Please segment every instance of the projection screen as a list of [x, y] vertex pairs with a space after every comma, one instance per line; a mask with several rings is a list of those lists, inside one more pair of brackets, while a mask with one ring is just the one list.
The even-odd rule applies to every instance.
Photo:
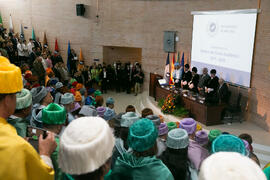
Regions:
[[256, 9], [251, 9], [249, 10], [221, 11], [198, 12], [192, 12], [193, 16], [194, 14], [192, 41], [191, 60], [191, 65], [197, 67], [200, 73], [202, 68], [206, 67], [209, 69], [217, 69], [217, 76], [221, 77], [226, 81], [235, 84], [247, 87], [250, 87], [251, 71], [252, 67], [253, 51], [256, 27], [257, 11]]

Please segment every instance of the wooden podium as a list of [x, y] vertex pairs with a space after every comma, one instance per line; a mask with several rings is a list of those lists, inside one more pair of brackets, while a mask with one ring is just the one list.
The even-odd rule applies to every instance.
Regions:
[[154, 97], [155, 99], [156, 95], [156, 85], [158, 84], [158, 80], [163, 78], [163, 77], [157, 74], [151, 73], [150, 72], [150, 76], [149, 91], [149, 96]]
[[[184, 106], [189, 112], [190, 117], [194, 118], [197, 121], [207, 126], [222, 124], [221, 116], [222, 112], [226, 106], [227, 105], [222, 103], [218, 104], [214, 104], [216, 105], [201, 103], [184, 96], [181, 94], [177, 94], [175, 95], [180, 95], [182, 103]], [[154, 97], [156, 101], [158, 101], [163, 98], [165, 98], [170, 94], [175, 94], [175, 93], [171, 91], [161, 87], [158, 82], [158, 79], [162, 79], [162, 76], [155, 74], [150, 73], [149, 95], [150, 96]]]

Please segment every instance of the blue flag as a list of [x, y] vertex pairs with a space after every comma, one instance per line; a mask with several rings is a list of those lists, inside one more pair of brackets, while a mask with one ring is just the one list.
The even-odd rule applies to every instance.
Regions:
[[70, 45], [70, 41], [68, 41], [68, 49], [67, 53], [68, 51], [67, 62], [67, 66], [69, 73], [70, 71], [70, 58], [71, 50]]
[[184, 51], [183, 53], [181, 61], [181, 63], [182, 75], [184, 71]]

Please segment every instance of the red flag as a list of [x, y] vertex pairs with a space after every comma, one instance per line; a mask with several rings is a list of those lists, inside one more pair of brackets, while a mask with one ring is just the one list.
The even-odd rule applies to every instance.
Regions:
[[57, 38], [56, 37], [55, 44], [55, 51], [59, 52], [58, 43]]
[[46, 45], [48, 46], [46, 35], [45, 31], [44, 33], [43, 42], [43, 46]]
[[170, 80], [169, 84], [171, 85], [175, 84], [173, 82], [173, 73], [174, 69], [175, 57], [175, 53], [173, 53], [173, 55], [171, 67], [170, 76]]

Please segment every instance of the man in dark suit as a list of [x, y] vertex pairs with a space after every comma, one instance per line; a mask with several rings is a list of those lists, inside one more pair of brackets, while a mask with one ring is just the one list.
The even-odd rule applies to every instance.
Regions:
[[116, 71], [115, 69], [116, 76], [115, 74], [116, 80], [116, 92], [121, 92], [121, 89], [122, 85], [121, 87], [123, 72], [122, 71], [121, 64], [119, 61], [116, 65]]
[[206, 98], [206, 102], [212, 103], [216, 103], [218, 102], [217, 91], [219, 87], [219, 79], [216, 75], [216, 70], [214, 69], [213, 68], [210, 72], [211, 79], [208, 82], [207, 86], [205, 88]]
[[42, 45], [40, 41], [39, 42], [39, 37], [36, 37], [36, 40], [34, 40], [34, 45], [36, 48], [40, 48], [42, 51]]
[[102, 93], [107, 93], [107, 89], [109, 81], [108, 76], [107, 70], [106, 66], [103, 66], [102, 72], [100, 74], [101, 85], [101, 89]]
[[34, 47], [33, 46], [32, 51], [29, 56], [29, 59], [28, 63], [30, 67], [31, 69], [33, 65], [33, 63], [37, 57], [36, 51], [36, 47]]
[[54, 57], [53, 55], [51, 59], [52, 59], [53, 66], [55, 66], [55, 64], [60, 63], [58, 62], [63, 63], [64, 63], [62, 58], [59, 52], [58, 51], [54, 51]]
[[221, 78], [219, 80], [219, 86], [218, 93], [219, 101], [223, 103], [228, 103], [229, 99], [229, 96], [230, 92], [229, 92], [227, 84], [223, 81], [225, 80]]
[[207, 68], [203, 68], [203, 72], [202, 70], [203, 73], [200, 77], [197, 89], [198, 89], [198, 92], [202, 95], [206, 94], [205, 93], [205, 87], [208, 83], [209, 79], [210, 81], [210, 76], [208, 74], [208, 70]]
[[188, 86], [188, 82], [190, 82], [192, 78], [192, 74], [189, 69], [189, 64], [185, 64], [184, 69], [184, 71], [181, 82], [181, 86], [183, 89], [187, 89], [189, 88]]
[[131, 84], [132, 76], [132, 72], [130, 67], [130, 63], [126, 63], [125, 66], [124, 80], [125, 88], [126, 93], [130, 94], [131, 90]]
[[188, 83], [189, 89], [190, 90], [194, 92], [198, 92], [198, 90], [197, 86], [199, 82], [199, 75], [197, 73], [197, 69], [198, 68], [194, 67], [192, 69], [192, 78], [190, 82]]
[[75, 49], [71, 49], [71, 53], [69, 57], [70, 66], [71, 74], [74, 75], [76, 73], [77, 69], [76, 64], [77, 66], [78, 59], [76, 54], [74, 50]]

